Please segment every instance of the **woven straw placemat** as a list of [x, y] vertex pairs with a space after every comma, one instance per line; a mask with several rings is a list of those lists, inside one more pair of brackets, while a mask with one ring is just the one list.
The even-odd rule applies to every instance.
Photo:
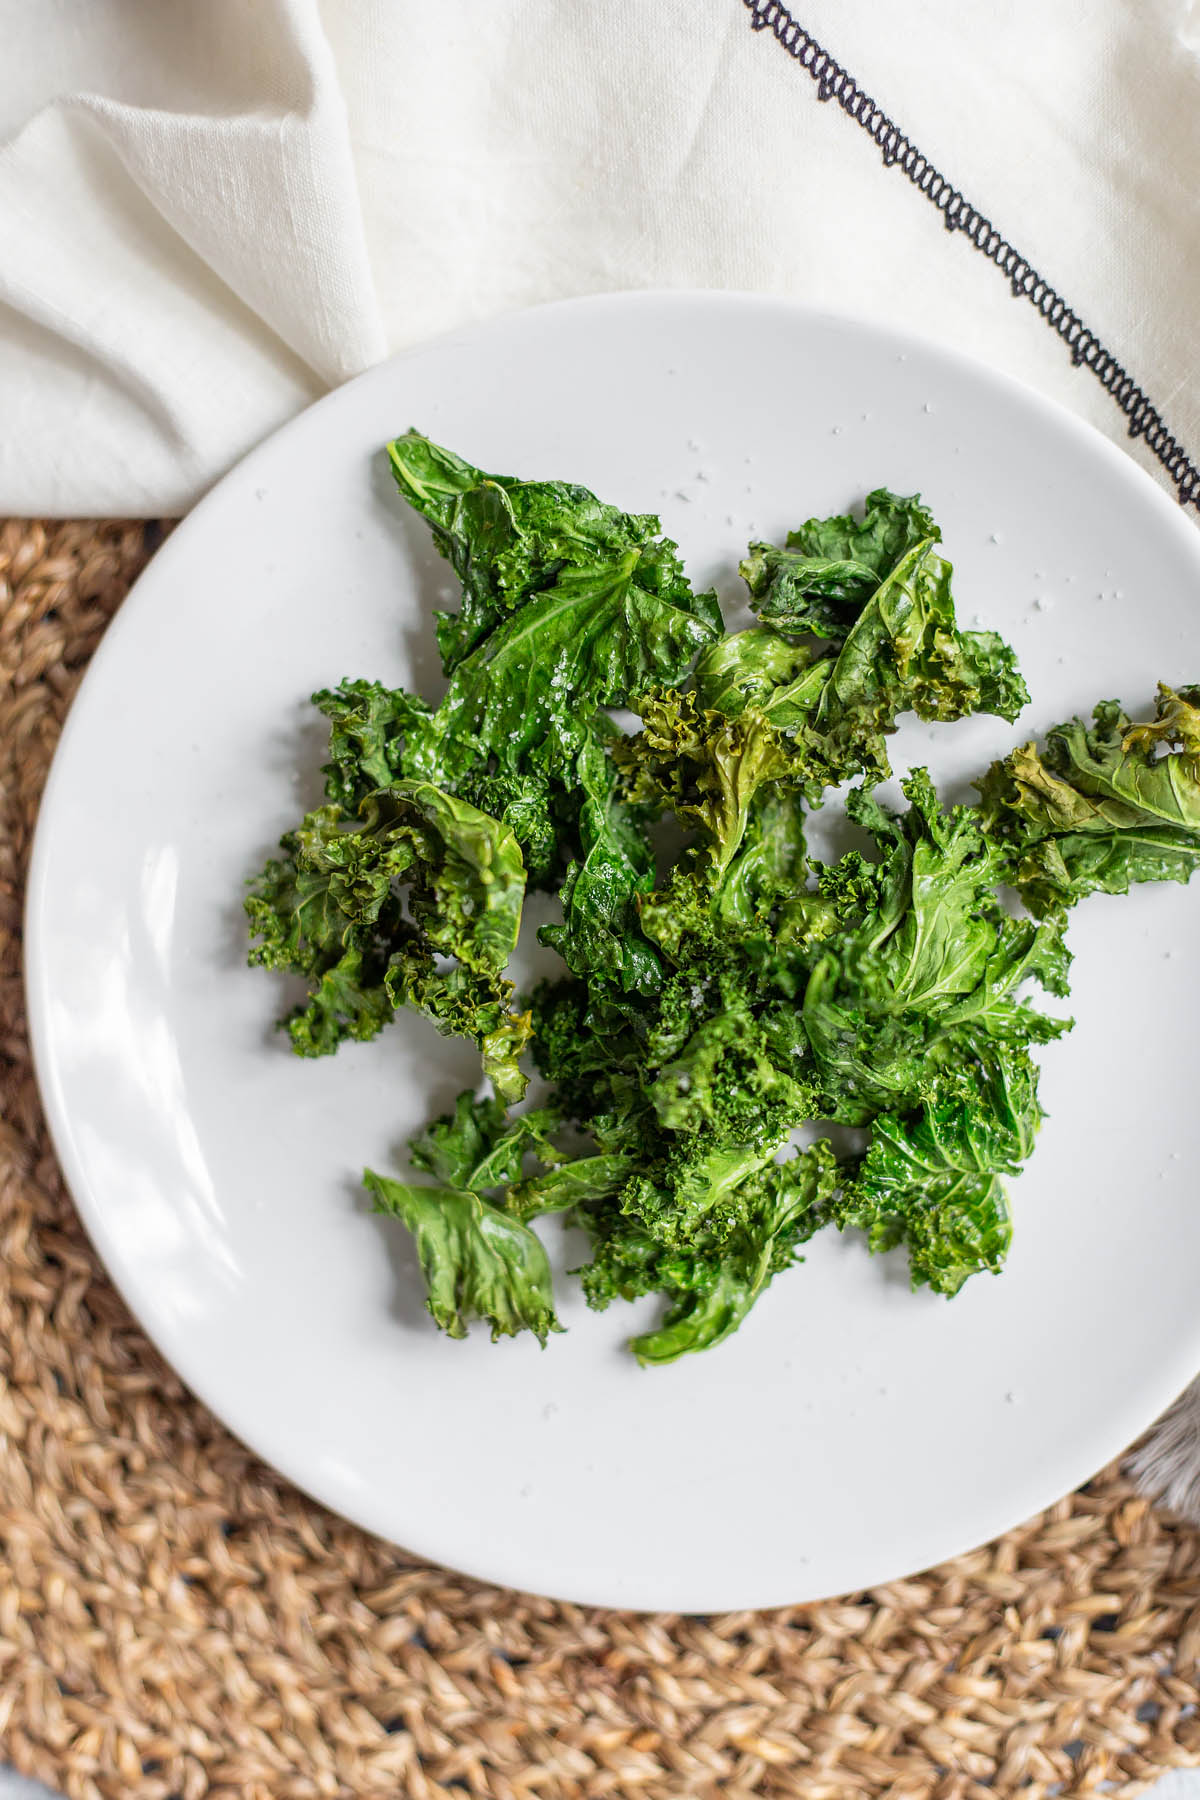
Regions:
[[19, 971], [20, 895], [37, 803], [65, 709], [106, 624], [160, 534], [137, 523], [8, 524], [0, 527], [0, 1041], [4, 1082], [0, 1158], [0, 1746], [7, 1760], [74, 1796], [110, 1800], [304, 1800], [321, 1795], [558, 1800], [896, 1796], [951, 1800], [1133, 1793], [1168, 1767], [1200, 1763], [1200, 1534], [1154, 1513], [1114, 1471], [997, 1543], [912, 1580], [831, 1604], [705, 1619], [618, 1614], [513, 1595], [416, 1562], [329, 1515], [255, 1460], [181, 1386], [140, 1333], [99, 1266], [64, 1192], [40, 1115], [26, 1038]]

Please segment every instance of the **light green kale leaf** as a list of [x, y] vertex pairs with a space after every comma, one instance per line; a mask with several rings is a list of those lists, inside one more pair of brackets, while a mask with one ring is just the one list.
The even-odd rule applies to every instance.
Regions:
[[549, 1136], [559, 1122], [554, 1110], [542, 1108], [511, 1116], [498, 1098], [478, 1098], [468, 1090], [458, 1095], [453, 1112], [442, 1116], [409, 1142], [413, 1167], [434, 1178], [435, 1185], [397, 1181], [366, 1170], [363, 1181], [374, 1197], [376, 1210], [400, 1220], [413, 1235], [426, 1285], [428, 1309], [440, 1327], [453, 1337], [464, 1337], [473, 1318], [491, 1323], [493, 1340], [528, 1328], [544, 1343], [548, 1332], [559, 1329], [554, 1311], [550, 1267], [544, 1247], [519, 1214], [488, 1196], [520, 1182], [528, 1157], [554, 1171], [564, 1158]]
[[700, 707], [695, 696], [671, 689], [648, 691], [636, 704], [644, 725], [641, 732], [615, 745], [614, 757], [625, 776], [626, 791], [633, 801], [662, 810], [669, 806], [682, 821], [701, 830], [714, 868], [722, 872], [739, 850], [752, 801], [761, 787], [785, 778], [804, 779], [800, 752], [758, 707], [745, 707], [734, 717]]
[[618, 1194], [634, 1170], [636, 1159], [632, 1153], [615, 1151], [577, 1157], [514, 1183], [505, 1194], [505, 1209], [516, 1217], [526, 1219], [547, 1214], [568, 1212], [585, 1205], [608, 1199]]
[[703, 649], [696, 663], [694, 686], [696, 707], [735, 719], [750, 706], [761, 712], [773, 726], [783, 730], [811, 720], [833, 666], [833, 657], [816, 657], [812, 648], [786, 637], [773, 626], [761, 624], [720, 638]]
[[423, 1186], [389, 1179], [368, 1170], [363, 1178], [380, 1212], [400, 1220], [413, 1235], [426, 1285], [428, 1310], [438, 1325], [452, 1338], [466, 1337], [470, 1321], [477, 1318], [490, 1323], [492, 1339], [530, 1329], [544, 1345], [549, 1332], [561, 1329], [555, 1316], [551, 1272], [545, 1248], [530, 1227], [498, 1209], [472, 1191], [444, 1186]]
[[793, 879], [803, 880], [804, 856], [803, 815], [799, 799], [810, 769], [803, 748], [756, 706], [745, 706], [734, 716], [700, 707], [695, 695], [655, 690], [637, 702], [644, 730], [616, 746], [614, 753], [630, 799], [643, 806], [670, 810], [698, 835], [663, 883], [638, 897], [642, 931], [676, 964], [723, 932], [753, 929], [768, 902]]
[[555, 1167], [564, 1159], [549, 1135], [560, 1122], [553, 1108], [536, 1108], [517, 1115], [511, 1114], [497, 1097], [479, 1098], [469, 1089], [458, 1095], [453, 1112], [439, 1117], [409, 1142], [411, 1164], [445, 1186], [485, 1193], [514, 1184], [521, 1178], [524, 1161], [531, 1154], [542, 1164]]
[[1050, 729], [1043, 752], [1028, 742], [994, 765], [979, 785], [986, 824], [1010, 860], [1010, 878], [1035, 914], [1058, 913], [1092, 892], [1122, 893], [1138, 882], [1160, 880], [1187, 881], [1200, 862], [1200, 687], [1185, 687], [1176, 691], [1162, 684], [1158, 691], [1155, 719], [1136, 725], [1114, 700], [1096, 706], [1091, 725], [1078, 717]]

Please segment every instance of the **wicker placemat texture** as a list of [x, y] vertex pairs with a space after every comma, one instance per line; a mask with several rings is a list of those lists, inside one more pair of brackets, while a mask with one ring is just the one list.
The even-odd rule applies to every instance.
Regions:
[[99, 1267], [63, 1190], [39, 1112], [25, 1031], [19, 974], [20, 892], [36, 808], [61, 721], [83, 668], [155, 539], [140, 523], [8, 523], [0, 528], [0, 1281], [0, 1740], [3, 1757], [80, 1800], [235, 1800], [400, 1795], [422, 1800], [569, 1800], [896, 1796], [952, 1800], [1132, 1793], [1168, 1767], [1200, 1762], [1200, 1534], [1155, 1514], [1114, 1472], [997, 1543], [916, 1579], [834, 1604], [707, 1619], [619, 1615], [510, 1594], [414, 1562], [325, 1513], [256, 1461], [181, 1387], [140, 1333]]

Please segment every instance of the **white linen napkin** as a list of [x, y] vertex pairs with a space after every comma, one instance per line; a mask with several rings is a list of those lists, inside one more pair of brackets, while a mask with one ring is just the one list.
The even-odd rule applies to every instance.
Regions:
[[[317, 395], [398, 348], [504, 309], [575, 293], [652, 286], [715, 286], [767, 291], [890, 320], [976, 354], [1065, 403], [1123, 444], [1170, 489], [1200, 498], [1200, 365], [1192, 347], [1200, 275], [1200, 18], [1195, 0], [1002, 0], [989, 8], [926, 0], [888, 9], [860, 0], [760, 0], [455, 0], [153, 0], [59, 0], [38, 7], [0, 3], [0, 514], [159, 515], [183, 512], [242, 452]], [[1200, 1389], [1157, 1438], [1142, 1475], [1200, 1512]]]
[[[32, 8], [7, 0], [0, 76], [0, 510], [18, 514], [179, 513], [244, 450], [316, 395], [388, 353], [467, 320], [570, 293], [655, 285], [755, 288], [887, 318], [978, 354], [1056, 397], [1127, 443], [1123, 415], [1086, 366], [1074, 367], [1062, 342], [962, 231], [947, 233], [940, 213], [835, 100], [822, 105], [776, 0], [505, 0], [323, 0], [63, 0]], [[1189, 341], [1200, 282], [1200, 32], [1194, 0], [1014, 0], [966, 11], [952, 0], [913, 0], [901, 10], [858, 0], [793, 0], [798, 19], [1055, 289], [1151, 398], [1182, 445], [1200, 444], [1200, 372]], [[1158, 470], [1143, 440], [1132, 451]]]

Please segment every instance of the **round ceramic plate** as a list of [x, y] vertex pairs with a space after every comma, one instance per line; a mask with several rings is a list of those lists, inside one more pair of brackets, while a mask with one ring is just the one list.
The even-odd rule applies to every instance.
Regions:
[[[108, 634], [71, 713], [43, 807], [29, 894], [29, 994], [38, 1068], [58, 1150], [85, 1223], [128, 1302], [186, 1382], [260, 1454], [330, 1507], [418, 1553], [511, 1585], [586, 1601], [700, 1611], [799, 1601], [897, 1578], [993, 1536], [1086, 1478], [1137, 1434], [1200, 1366], [1195, 999], [1200, 971], [1200, 893], [1172, 887], [1085, 902], [1072, 925], [1075, 1032], [1041, 1053], [1047, 1120], [1028, 1170], [1013, 1185], [1015, 1245], [1003, 1276], [977, 1278], [952, 1302], [909, 1290], [902, 1258], [870, 1259], [858, 1238], [825, 1232], [717, 1351], [643, 1371], [622, 1346], [656, 1311], [650, 1302], [591, 1315], [565, 1274], [558, 1280], [565, 1333], [548, 1342], [444, 1339], [428, 1320], [406, 1234], [369, 1213], [359, 1173], [398, 1165], [406, 1137], [478, 1078], [476, 1056], [415, 1016], [327, 1061], [298, 1061], [271, 1025], [294, 995], [246, 963], [242, 884], [318, 790], [324, 737], [306, 696], [348, 674], [438, 688], [429, 611], [446, 600], [448, 569], [394, 492], [380, 447], [414, 423], [482, 466], [580, 481], [632, 511], [658, 510], [698, 583], [714, 582], [736, 611], [738, 558], [750, 536], [775, 538], [806, 516], [854, 507], [876, 485], [923, 494], [942, 527], [964, 623], [988, 623], [1014, 642], [1034, 700], [1021, 720], [904, 727], [894, 742], [896, 767], [924, 761], [955, 798], [996, 753], [1104, 696], [1146, 708], [1156, 683], [1200, 676], [1200, 534], [1123, 453], [1065, 413], [985, 369], [887, 330], [749, 297], [674, 294], [599, 298], [556, 305], [460, 333], [379, 367], [323, 401], [246, 459], [196, 509], [155, 558]], [[569, 1267], [573, 1246], [547, 1228], [556, 1265]]]

